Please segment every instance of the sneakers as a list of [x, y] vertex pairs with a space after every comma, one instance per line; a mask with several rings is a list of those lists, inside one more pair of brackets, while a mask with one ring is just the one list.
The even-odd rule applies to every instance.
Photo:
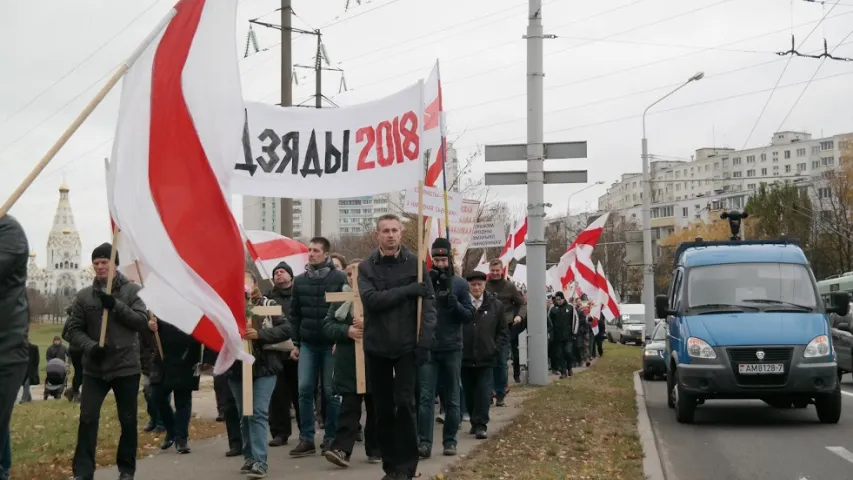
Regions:
[[480, 428], [475, 431], [475, 438], [479, 440], [484, 440], [488, 438], [487, 432], [485, 428]]
[[457, 449], [456, 445], [445, 445], [443, 451], [443, 455], [446, 456], [456, 456], [457, 454]]
[[247, 474], [247, 478], [252, 479], [262, 479], [267, 477], [267, 467], [259, 463], [255, 463], [251, 467]]
[[332, 440], [330, 439], [324, 439], [321, 445], [321, 454], [326, 454], [324, 453], [331, 449]]
[[244, 474], [248, 474], [248, 472], [250, 472], [254, 465], [254, 460], [250, 460], [246, 459], [242, 467], [240, 469], [240, 473]]
[[316, 454], [316, 447], [314, 443], [302, 440], [301, 439], [297, 446], [291, 450], [290, 449], [289, 455], [292, 457], [303, 457], [312, 456]]
[[277, 447], [285, 445], [288, 443], [288, 439], [282, 436], [277, 436], [268, 442], [269, 447]]
[[341, 450], [329, 450], [324, 453], [324, 457], [331, 463], [340, 467], [345, 468], [349, 467], [350, 461], [350, 456], [345, 452]]
[[178, 454], [187, 454], [191, 453], [191, 450], [186, 440], [176, 440], [175, 443], [176, 450]]
[[495, 407], [504, 407], [505, 405], [505, 401], [504, 397], [496, 397]]
[[462, 416], [462, 421], [465, 422], [470, 422], [470, 416], [468, 413], [464, 413]]
[[165, 438], [167, 439], [164, 439], [160, 446], [161, 451], [162, 450], [167, 450], [171, 448], [174, 444], [174, 440], [169, 438]]
[[431, 457], [431, 446], [429, 445], [423, 444], [418, 447], [418, 454], [421, 459], [427, 459]]
[[382, 457], [379, 455], [369, 455], [368, 458], [368, 463], [373, 464], [378, 464], [382, 463]]

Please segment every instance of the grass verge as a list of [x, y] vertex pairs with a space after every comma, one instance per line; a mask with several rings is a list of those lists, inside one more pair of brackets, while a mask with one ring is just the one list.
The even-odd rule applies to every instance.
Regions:
[[593, 480], [640, 480], [644, 478], [642, 464], [643, 454], [636, 426], [637, 416], [632, 376], [641, 366], [640, 349], [611, 344], [605, 354], [591, 369], [532, 392], [524, 403], [523, 412], [514, 422], [492, 437], [446, 474], [438, 477], [450, 480], [548, 480], [576, 479]]
[[[79, 405], [62, 399], [36, 402], [16, 406], [13, 412], [11, 429], [13, 458], [12, 478], [51, 480], [68, 479], [71, 475], [71, 462], [76, 444], [79, 410]], [[120, 427], [117, 417], [114, 398], [110, 395], [104, 403], [101, 413], [96, 463], [100, 467], [113, 465], [120, 433]], [[144, 399], [140, 395], [138, 416], [140, 429], [138, 455], [142, 457], [158, 450], [164, 435], [140, 432], [147, 419]], [[225, 432], [223, 424], [193, 417], [190, 427], [190, 441], [213, 437]]]

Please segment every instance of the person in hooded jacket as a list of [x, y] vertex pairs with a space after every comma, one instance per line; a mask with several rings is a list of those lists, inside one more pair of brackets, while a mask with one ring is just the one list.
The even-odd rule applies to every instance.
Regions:
[[[191, 336], [172, 325], [152, 316], [148, 323], [149, 329], [159, 335], [163, 351], [163, 359], [158, 353], [152, 357], [150, 373], [154, 399], [159, 415], [167, 434], [161, 445], [161, 450], [166, 450], [174, 446], [179, 454], [192, 453], [188, 443], [189, 427], [192, 410], [192, 391], [198, 391], [202, 348], [201, 344]], [[175, 408], [173, 411], [170, 399], [173, 394]]]
[[443, 428], [443, 455], [452, 456], [457, 453], [457, 435], [461, 421], [460, 402], [460, 373], [462, 358], [462, 329], [464, 324], [470, 322], [474, 312], [468, 284], [464, 279], [454, 274], [451, 267], [452, 247], [450, 241], [444, 238], [437, 238], [431, 247], [432, 266], [429, 273], [436, 296], [437, 324], [429, 361], [419, 368], [419, 381], [420, 385], [418, 419], [419, 455], [422, 459], [431, 457], [435, 419], [435, 399], [437, 386], [441, 385], [443, 390], [439, 396], [445, 416]]
[[505, 318], [504, 306], [497, 297], [486, 292], [486, 275], [478, 270], [466, 276], [469, 282], [472, 301], [475, 311], [472, 321], [463, 326], [463, 353], [461, 375], [463, 390], [466, 397], [466, 404], [471, 420], [471, 428], [469, 433], [474, 434], [477, 439], [486, 439], [489, 419], [491, 384], [493, 377], [493, 369], [502, 358], [501, 351], [508, 342], [509, 328]]
[[552, 340], [554, 347], [554, 351], [556, 366], [556, 370], [560, 371], [560, 378], [565, 378], [572, 375], [573, 358], [572, 360], [573, 340], [572, 328], [575, 316], [574, 307], [566, 301], [563, 292], [556, 292], [553, 297], [554, 304], [549, 313], [549, 319], [552, 326]]
[[[329, 462], [344, 468], [349, 466], [350, 458], [361, 427], [361, 404], [365, 405], [366, 417], [364, 430], [365, 449], [369, 463], [380, 463], [381, 459], [375, 427], [375, 414], [372, 397], [368, 394], [358, 394], [356, 380], [355, 340], [363, 338], [364, 320], [363, 315], [356, 317], [354, 301], [332, 303], [323, 324], [323, 330], [328, 337], [335, 342], [333, 386], [336, 394], [342, 397], [337, 427], [332, 444], [324, 455]], [[351, 292], [353, 272], [357, 269], [360, 259], [355, 259], [345, 268], [349, 284], [343, 287], [343, 292]]]
[[[278, 351], [271, 347], [291, 338], [291, 326], [284, 315], [263, 317], [253, 314], [251, 321], [252, 326], [246, 328], [243, 338], [250, 341], [254, 362], [252, 366], [253, 412], [252, 416], [243, 416], [244, 408], [242, 390], [242, 361], [236, 361], [227, 372], [229, 384], [239, 412], [242, 442], [242, 451], [245, 461], [240, 471], [252, 479], [266, 478], [268, 470], [268, 460], [269, 411], [270, 399], [274, 390], [277, 376], [282, 370], [282, 361]], [[276, 303], [263, 296], [257, 286], [257, 280], [252, 272], [245, 272], [245, 282], [248, 302], [253, 306], [272, 306]], [[204, 363], [216, 361], [208, 355]]]
[[[270, 406], [270, 433], [272, 438], [268, 445], [272, 447], [286, 445], [292, 433], [292, 423], [290, 413], [290, 406], [294, 408], [297, 420], [299, 416], [298, 377], [298, 362], [290, 357], [290, 351], [282, 350], [279, 353], [282, 360], [282, 370], [277, 379]], [[282, 307], [283, 315], [290, 316], [293, 281], [293, 270], [287, 262], [282, 261], [272, 271], [273, 286], [266, 292], [265, 296]], [[289, 346], [293, 346], [291, 341]]]
[[325, 295], [330, 292], [340, 292], [347, 282], [345, 273], [336, 269], [330, 257], [330, 243], [325, 237], [316, 237], [309, 240], [307, 270], [294, 279], [290, 314], [294, 332], [293, 342], [295, 347], [290, 356], [298, 362], [299, 416], [300, 438], [299, 444], [289, 452], [292, 457], [304, 457], [316, 454], [315, 433], [315, 395], [318, 377], [322, 371], [323, 390], [326, 402], [324, 438], [321, 449], [324, 453], [331, 443], [335, 432], [340, 403], [332, 388], [333, 366], [332, 341], [323, 333], [322, 325], [329, 308]]
[[13, 217], [8, 214], [0, 217], [0, 480], [6, 480], [10, 478], [11, 459], [10, 432], [9, 427], [13, 410], [19, 389], [27, 373], [27, 365], [29, 356], [27, 334], [29, 322], [29, 307], [26, 294], [27, 266], [29, 259], [28, 240], [20, 223]]
[[[109, 243], [104, 243], [92, 251], [92, 262], [95, 273], [94, 284], [80, 290], [74, 300], [71, 313], [63, 333], [66, 341], [84, 351], [84, 373], [77, 440], [72, 469], [75, 480], [93, 480], [96, 466], [95, 461], [100, 414], [106, 396], [111, 389], [115, 398], [121, 434], [116, 454], [116, 464], [120, 473], [119, 480], [132, 480], [136, 471], [138, 398], [141, 373], [139, 334], [149, 334], [147, 308], [138, 295], [141, 286], [131, 282], [117, 270], [119, 255], [115, 255], [114, 275], [111, 293], [106, 293], [112, 247]], [[103, 310], [109, 312], [104, 346], [99, 345]]]
[[[492, 259], [489, 264], [489, 276], [486, 286], [487, 292], [497, 297], [504, 307], [504, 317], [509, 329], [510, 325], [516, 326], [522, 323], [523, 319], [526, 315], [526, 305], [523, 297], [513, 282], [505, 278], [503, 262], [499, 259]], [[510, 345], [508, 341], [502, 348], [497, 364], [493, 370], [493, 392], [495, 396], [496, 406], [500, 407], [504, 406], [504, 399], [507, 393], [508, 377], [508, 359], [510, 352]]]

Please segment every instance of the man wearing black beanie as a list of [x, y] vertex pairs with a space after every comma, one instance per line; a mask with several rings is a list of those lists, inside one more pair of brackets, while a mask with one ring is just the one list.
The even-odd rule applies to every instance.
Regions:
[[[131, 282], [116, 269], [114, 275], [111, 293], [106, 293], [106, 284], [109, 275], [112, 246], [106, 242], [93, 250], [92, 259], [95, 276], [94, 284], [80, 290], [75, 298], [63, 335], [70, 344], [84, 351], [84, 372], [77, 442], [72, 467], [74, 479], [92, 480], [95, 472], [95, 456], [101, 405], [111, 389], [115, 397], [121, 431], [115, 462], [120, 472], [119, 480], [133, 480], [136, 468], [137, 442], [137, 403], [141, 372], [139, 335], [152, 335], [148, 327], [148, 316], [146, 307], [138, 295], [141, 286]], [[99, 345], [103, 310], [108, 310], [105, 344]], [[115, 260], [118, 265], [118, 256], [116, 251]]]

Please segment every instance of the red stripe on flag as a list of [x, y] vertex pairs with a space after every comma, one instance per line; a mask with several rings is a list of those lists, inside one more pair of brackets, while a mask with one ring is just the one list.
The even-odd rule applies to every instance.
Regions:
[[437, 127], [440, 125], [441, 98], [440, 89], [439, 92], [439, 96], [428, 105], [425, 110], [425, 120], [423, 130], [427, 131]]
[[[182, 76], [206, 0], [182, 0], [174, 7], [178, 12], [169, 24], [157, 48], [153, 64], [151, 95], [149, 162], [149, 180], [152, 197], [170, 240], [183, 261], [223, 299], [237, 320], [237, 327], [242, 334], [245, 330], [245, 323], [241, 321], [245, 315], [243, 284], [244, 259], [241, 236], [225, 199], [217, 178], [206, 155], [184, 98]], [[203, 317], [193, 334], [198, 340], [212, 348], [221, 347], [223, 339], [208, 319]], [[206, 232], [203, 241], [199, 241], [199, 232]]]
[[268, 260], [296, 255], [308, 252], [308, 248], [295, 240], [281, 239], [252, 244], [254, 248], [250, 247], [250, 251], [254, 249], [253, 260]]
[[443, 152], [441, 148], [439, 148], [436, 156], [436, 160], [430, 165], [426, 173], [425, 180], [425, 185], [429, 187], [434, 187], [438, 180], [443, 170], [444, 158]]

